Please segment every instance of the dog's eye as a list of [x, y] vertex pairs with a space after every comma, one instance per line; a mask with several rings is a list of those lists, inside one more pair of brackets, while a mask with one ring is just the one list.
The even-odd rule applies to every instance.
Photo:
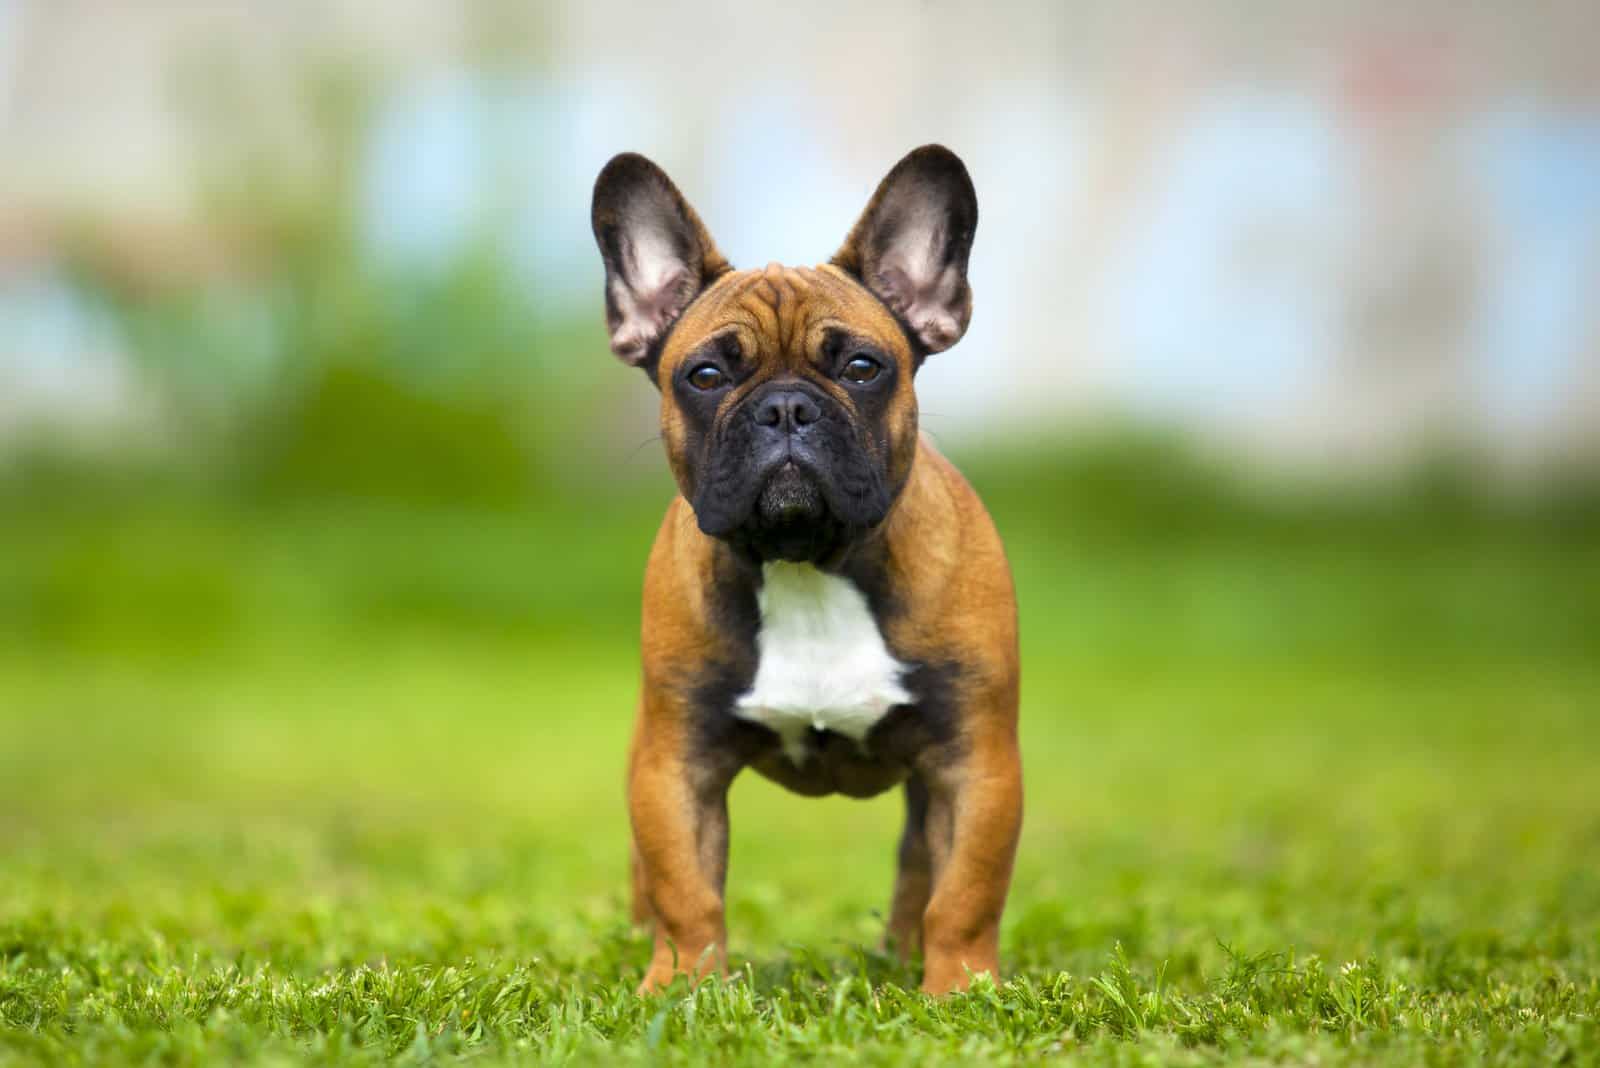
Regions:
[[702, 391], [711, 391], [719, 388], [726, 383], [726, 376], [720, 369], [711, 364], [703, 364], [691, 371], [687, 378], [690, 384], [695, 388]]
[[853, 384], [865, 384], [871, 382], [879, 376], [882, 370], [881, 365], [869, 357], [859, 355], [852, 358], [844, 367], [840, 374], [840, 379]]

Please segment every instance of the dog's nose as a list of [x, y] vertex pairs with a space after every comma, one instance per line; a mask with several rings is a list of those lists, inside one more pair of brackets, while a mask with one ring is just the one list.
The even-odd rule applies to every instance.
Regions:
[[820, 416], [820, 411], [816, 404], [805, 392], [798, 390], [775, 390], [761, 399], [755, 412], [755, 421], [762, 426], [782, 429], [787, 432], [792, 432], [816, 422]]

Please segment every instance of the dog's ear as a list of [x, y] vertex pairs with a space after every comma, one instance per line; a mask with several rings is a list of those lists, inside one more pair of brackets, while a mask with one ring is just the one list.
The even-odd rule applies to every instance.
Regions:
[[605, 267], [606, 318], [613, 352], [631, 367], [645, 363], [655, 345], [698, 294], [714, 279], [731, 269], [692, 208], [663, 171], [651, 161], [636, 153], [616, 155], [599, 173], [593, 193], [591, 224]]
[[941, 351], [958, 342], [970, 321], [972, 296], [967, 279], [968, 260], [977, 224], [978, 210], [974, 187], [961, 159], [941, 145], [926, 145], [908, 154], [885, 177], [832, 262], [855, 276], [901, 318], [925, 354]]

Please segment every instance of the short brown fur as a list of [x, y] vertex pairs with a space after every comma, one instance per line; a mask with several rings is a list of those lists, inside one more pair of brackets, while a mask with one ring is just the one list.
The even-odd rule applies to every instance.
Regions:
[[[629, 759], [628, 803], [633, 833], [633, 916], [655, 926], [653, 955], [639, 988], [653, 992], [680, 975], [695, 977], [726, 969], [724, 902], [728, 830], [726, 790], [745, 766], [803, 793], [839, 791], [862, 797], [904, 782], [907, 816], [886, 938], [904, 958], [923, 954], [923, 990], [938, 994], [966, 988], [971, 973], [999, 974], [998, 932], [1022, 818], [1022, 783], [1017, 731], [1019, 672], [1014, 588], [999, 536], [973, 489], [918, 431], [914, 376], [924, 354], [904, 319], [862, 281], [873, 205], [832, 263], [819, 267], [730, 271], [693, 216], [695, 255], [718, 268], [662, 339], [651, 371], [661, 394], [661, 429], [670, 465], [684, 494], [669, 504], [646, 568], [641, 635], [643, 688]], [[897, 379], [878, 442], [895, 495], [885, 518], [830, 568], [870, 567], [874, 585], [888, 592], [878, 620], [887, 646], [899, 662], [944, 667], [939, 699], [953, 726], [940, 730], [932, 696], [923, 694], [868, 738], [870, 754], [847, 753], [821, 772], [797, 768], [754, 726], [731, 742], [708, 741], [707, 724], [731, 724], [731, 710], [707, 706], [705, 682], [712, 667], [747, 685], [752, 670], [750, 640], [726, 619], [728, 591], [759, 581], [729, 545], [702, 532], [687, 496], [696, 476], [686, 423], [672, 384], [684, 362], [713, 340], [731, 334], [756, 368], [718, 403], [719, 422], [768, 381], [802, 381], [854, 412], [855, 398], [825, 371], [824, 338], [839, 328], [866, 339], [896, 364]], [[963, 245], [952, 319], [963, 330], [970, 307]], [[914, 152], [890, 177], [918, 161]]]
[[[967, 971], [998, 973], [998, 922], [1009, 880], [1021, 815], [1021, 768], [1017, 746], [1018, 658], [1012, 581], [998, 535], [976, 495], [958, 472], [921, 435], [901, 433], [915, 444], [903, 464], [909, 478], [880, 534], [895, 588], [908, 603], [885, 637], [901, 659], [944, 662], [957, 652], [977, 668], [967, 690], [963, 735], [969, 753], [956, 768], [934, 763], [913, 769], [928, 786], [927, 843], [915, 842], [910, 870], [901, 869], [893, 896], [888, 937], [905, 956], [920, 947], [926, 956], [924, 988], [935, 993], [966, 987]], [[725, 780], [687, 768], [691, 705], [682, 665], [718, 655], [725, 641], [705, 600], [721, 544], [698, 531], [690, 504], [680, 495], [668, 509], [647, 565], [642, 630], [644, 687], [629, 776], [630, 807], [636, 838], [635, 913], [656, 921], [656, 947], [643, 987], [654, 990], [682, 971], [702, 974], [726, 965], [722, 905], [726, 839]], [[789, 370], [807, 358], [804, 341], [825, 325], [875, 323], [879, 341], [907, 366], [901, 388], [911, 392], [910, 350], [890, 314], [834, 267], [803, 270], [776, 267], [726, 275], [693, 305], [661, 358], [657, 379], [667, 382], [690, 345], [725, 330], [749, 334], [748, 343], [777, 343]], [[681, 434], [673, 404], [663, 401], [663, 435]], [[720, 809], [707, 828], [695, 815], [706, 806]], [[913, 399], [901, 422], [915, 426]], [[703, 801], [690, 795], [697, 789], [714, 796]]]

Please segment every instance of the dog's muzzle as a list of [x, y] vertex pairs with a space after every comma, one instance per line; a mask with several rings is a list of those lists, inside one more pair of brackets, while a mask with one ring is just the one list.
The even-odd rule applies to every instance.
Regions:
[[781, 465], [767, 481], [757, 502], [757, 510], [762, 521], [773, 525], [800, 524], [825, 518], [827, 510], [821, 491], [815, 480], [801, 470], [793, 460], [787, 460]]

